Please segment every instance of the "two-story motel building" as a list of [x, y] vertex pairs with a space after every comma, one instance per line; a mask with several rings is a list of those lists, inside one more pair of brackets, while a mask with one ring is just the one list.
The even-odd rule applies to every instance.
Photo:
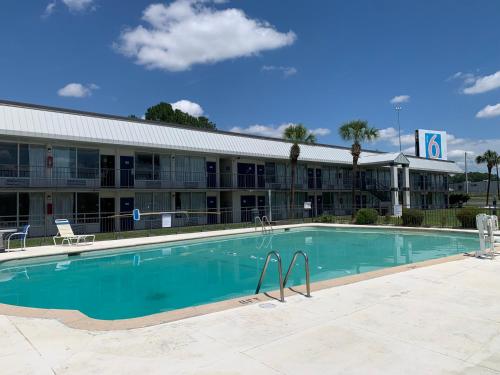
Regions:
[[[135, 119], [4, 101], [0, 101], [0, 226], [16, 227], [29, 222], [32, 226], [31, 235], [39, 235], [53, 231], [53, 219], [62, 217], [75, 221], [85, 221], [88, 230], [94, 232], [139, 229], [147, 222], [134, 223], [128, 218], [112, 218], [138, 207], [143, 212], [190, 211], [219, 213], [214, 215], [194, 214], [187, 218], [181, 215], [175, 220], [174, 225], [239, 222], [252, 220], [255, 212], [266, 213], [271, 204], [273, 220], [279, 220], [287, 215], [290, 185], [289, 153], [291, 144], [283, 140], [219, 131], [211, 131]], [[395, 153], [363, 151], [357, 180], [356, 207], [374, 207], [382, 213], [390, 213], [394, 205], [400, 203], [405, 207], [430, 208], [445, 208], [448, 201], [448, 175], [461, 171], [453, 162], [426, 159]], [[307, 201], [312, 202], [312, 209], [303, 215], [319, 215], [325, 212], [348, 215], [351, 208], [352, 157], [348, 148], [325, 145], [304, 145], [301, 149], [296, 181], [296, 203], [299, 208]]]

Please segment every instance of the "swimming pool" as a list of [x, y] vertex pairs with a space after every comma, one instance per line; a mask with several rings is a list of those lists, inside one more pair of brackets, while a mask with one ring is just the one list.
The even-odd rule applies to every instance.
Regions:
[[[253, 294], [267, 253], [272, 250], [279, 251], [282, 257], [285, 272], [294, 251], [303, 249], [309, 256], [312, 282], [334, 278], [461, 253], [476, 248], [478, 243], [476, 236], [461, 233], [408, 231], [383, 229], [304, 227], [277, 231], [268, 235], [256, 233], [170, 243], [95, 253], [87, 253], [62, 259], [39, 259], [0, 265], [0, 302], [13, 305], [54, 309], [66, 309], [77, 310], [93, 318], [107, 320], [131, 318]], [[278, 289], [276, 265], [272, 262], [263, 285], [262, 291]], [[304, 284], [303, 260], [299, 258], [287, 286]]]

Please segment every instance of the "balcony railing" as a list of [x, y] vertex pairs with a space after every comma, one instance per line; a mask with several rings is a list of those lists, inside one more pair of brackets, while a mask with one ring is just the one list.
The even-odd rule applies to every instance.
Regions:
[[[270, 175], [242, 174], [228, 172], [218, 173], [183, 171], [133, 169], [83, 168], [32, 166], [0, 165], [0, 188], [86, 188], [90, 189], [109, 188], [160, 189], [233, 189], [256, 190], [278, 190], [289, 191], [292, 178], [288, 175], [283, 176], [274, 174]], [[352, 178], [344, 176], [338, 179], [323, 177], [308, 176], [295, 178], [295, 191], [342, 191], [351, 189]], [[379, 190], [390, 191], [390, 182], [368, 178], [356, 180], [356, 190], [371, 191]]]

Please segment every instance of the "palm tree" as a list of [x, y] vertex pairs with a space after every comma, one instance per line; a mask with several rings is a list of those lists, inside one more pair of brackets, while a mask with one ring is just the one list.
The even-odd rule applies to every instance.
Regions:
[[486, 164], [488, 172], [487, 197], [486, 195], [486, 206], [490, 205], [489, 204], [490, 183], [491, 181], [491, 173], [494, 166], [497, 165], [498, 159], [498, 154], [495, 152], [491, 150], [487, 150], [483, 155], [478, 155], [475, 160], [477, 164]]
[[295, 203], [295, 179], [298, 159], [300, 155], [300, 148], [299, 143], [309, 143], [311, 144], [316, 142], [316, 138], [314, 134], [309, 131], [303, 124], [298, 124], [294, 125], [291, 125], [286, 128], [283, 133], [283, 139], [284, 139], [293, 143], [290, 149], [291, 176], [290, 189], [290, 206], [293, 218], [293, 210]]
[[359, 120], [355, 120], [343, 124], [339, 129], [339, 134], [342, 139], [348, 141], [352, 141], [353, 143], [351, 147], [351, 154], [353, 158], [352, 183], [352, 217], [355, 217], [355, 184], [358, 162], [362, 150], [361, 147], [361, 143], [365, 141], [371, 141], [379, 137], [379, 131], [375, 128], [369, 127], [367, 121]]
[[499, 200], [500, 198], [500, 187], [499, 170], [500, 158], [500, 154], [497, 153], [497, 157], [495, 165], [496, 165], [496, 173], [497, 195], [497, 200]]

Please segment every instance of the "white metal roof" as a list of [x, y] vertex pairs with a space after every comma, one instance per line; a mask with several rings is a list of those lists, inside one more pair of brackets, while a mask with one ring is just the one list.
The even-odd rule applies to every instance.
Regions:
[[447, 161], [443, 161], [421, 158], [416, 157], [412, 156], [407, 156], [410, 162], [410, 168], [412, 169], [425, 171], [426, 170], [439, 172], [443, 172], [452, 174], [457, 173], [461, 173], [463, 172], [459, 166], [455, 162]]
[[[277, 139], [244, 136], [235, 133], [206, 131], [174, 126], [129, 120], [122, 118], [102, 115], [81, 113], [49, 108], [0, 102], [0, 134], [18, 137], [26, 137], [57, 141], [71, 141], [107, 145], [116, 145], [217, 154], [277, 159], [289, 159], [290, 143]], [[352, 157], [349, 149], [319, 145], [301, 145], [300, 161], [340, 164], [352, 164]], [[411, 158], [409, 167], [418, 169], [456, 173], [458, 168], [452, 163]], [[367, 164], [395, 158], [399, 153], [385, 153], [363, 152], [360, 159], [362, 165], [366, 157]]]
[[396, 164], [409, 165], [410, 163], [404, 154], [400, 152], [394, 153], [382, 153], [370, 155], [364, 155], [360, 160], [360, 165], [391, 165]]

